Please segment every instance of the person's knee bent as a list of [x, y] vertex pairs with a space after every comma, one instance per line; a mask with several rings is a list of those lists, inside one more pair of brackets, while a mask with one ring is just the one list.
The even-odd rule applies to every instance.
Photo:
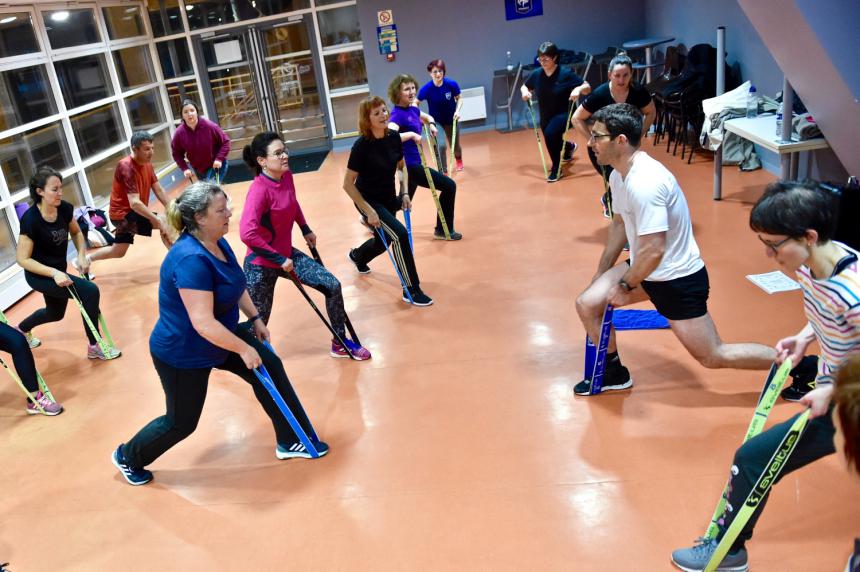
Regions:
[[726, 363], [725, 361], [716, 348], [704, 351], [695, 351], [691, 352], [692, 356], [704, 367], [708, 369], [720, 369], [726, 367]]
[[16, 335], [11, 335], [7, 337], [7, 351], [14, 356], [19, 353], [29, 352], [30, 350], [26, 337], [22, 334], [15, 332]]
[[589, 318], [595, 316], [601, 309], [603, 305], [601, 301], [591, 293], [589, 288], [578, 296], [575, 302], [576, 309], [578, 314], [581, 318]]

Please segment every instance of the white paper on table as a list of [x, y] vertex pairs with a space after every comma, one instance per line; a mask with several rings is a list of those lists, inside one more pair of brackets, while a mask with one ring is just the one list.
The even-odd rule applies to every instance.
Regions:
[[797, 290], [801, 288], [799, 284], [794, 280], [790, 278], [779, 270], [762, 274], [748, 275], [745, 277], [769, 294]]

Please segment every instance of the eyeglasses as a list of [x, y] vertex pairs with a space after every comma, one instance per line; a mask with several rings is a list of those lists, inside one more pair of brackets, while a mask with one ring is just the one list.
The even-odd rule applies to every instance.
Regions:
[[597, 132], [592, 131], [588, 142], [592, 142], [602, 138], [608, 137], [612, 138], [611, 134], [607, 133], [603, 133]]
[[553, 61], [552, 60], [554, 59], [552, 57], [543, 55], [545, 56], [540, 56], [537, 58], [539, 62]]
[[764, 239], [759, 235], [758, 237], [761, 242], [767, 247], [775, 254], [777, 254], [780, 247], [793, 238], [794, 237], [786, 237], [786, 238], [776, 242], [772, 242]]
[[289, 153], [288, 149], [284, 148], [281, 149], [268, 154], [268, 156], [275, 157], [288, 157]]

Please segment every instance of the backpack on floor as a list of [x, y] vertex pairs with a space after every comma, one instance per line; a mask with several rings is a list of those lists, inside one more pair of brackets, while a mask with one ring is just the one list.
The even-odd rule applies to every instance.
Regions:
[[115, 241], [109, 219], [104, 211], [87, 205], [76, 208], [73, 215], [85, 236], [88, 248], [93, 248], [113, 245]]

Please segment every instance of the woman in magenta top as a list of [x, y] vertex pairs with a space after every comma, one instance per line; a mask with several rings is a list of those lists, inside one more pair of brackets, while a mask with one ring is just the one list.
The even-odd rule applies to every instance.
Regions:
[[185, 99], [182, 103], [181, 111], [182, 121], [174, 134], [171, 145], [173, 158], [176, 164], [183, 172], [184, 176], [190, 180], [212, 179], [216, 177], [222, 182], [228, 168], [227, 156], [230, 150], [230, 139], [217, 124], [200, 116], [197, 105], [193, 100]]
[[275, 285], [278, 277], [285, 277], [293, 270], [302, 283], [321, 292], [325, 296], [327, 313], [332, 326], [348, 347], [344, 348], [336, 339], [332, 339], [331, 352], [332, 357], [349, 357], [349, 353], [359, 360], [369, 359], [371, 355], [369, 351], [346, 337], [345, 326], [346, 317], [340, 282], [325, 267], [292, 246], [292, 227], [297, 222], [306, 242], [313, 248], [316, 244], [316, 237], [308, 225], [297, 200], [293, 177], [288, 164], [288, 151], [279, 135], [273, 132], [264, 132], [255, 136], [251, 143], [243, 149], [243, 159], [258, 174], [249, 187], [240, 223], [240, 237], [248, 247], [244, 268], [250, 295], [264, 322], [268, 323], [271, 312]]

